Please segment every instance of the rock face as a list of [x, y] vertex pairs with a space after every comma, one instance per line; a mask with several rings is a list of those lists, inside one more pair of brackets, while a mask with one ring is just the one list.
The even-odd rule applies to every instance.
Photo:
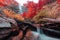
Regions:
[[0, 38], [2, 38], [6, 36], [8, 36], [8, 34], [12, 31], [9, 29], [7, 29], [11, 27], [10, 23], [8, 22], [4, 19], [0, 17]]
[[[13, 28], [15, 28], [17, 26], [16, 21], [14, 19], [8, 18], [7, 17], [0, 17], [0, 39], [3, 38], [2, 40], [6, 40], [8, 35], [8, 38], [10, 38], [12, 35], [14, 33], [12, 31]], [[6, 38], [5, 37], [6, 37]], [[5, 39], [4, 39], [5, 38]]]
[[40, 34], [36, 32], [32, 31], [28, 31], [25, 37], [24, 36], [24, 40], [40, 40]]
[[0, 27], [11, 27], [10, 23], [8, 22], [4, 19], [0, 17]]
[[10, 29], [2, 28], [4, 29], [0, 29], [0, 39], [5, 37], [9, 35], [11, 31], [11, 29]]

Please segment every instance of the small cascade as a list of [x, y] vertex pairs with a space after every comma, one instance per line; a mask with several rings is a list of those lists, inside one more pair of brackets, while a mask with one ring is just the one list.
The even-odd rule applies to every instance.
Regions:
[[40, 28], [37, 27], [37, 31], [40, 35], [39, 34], [40, 38], [38, 39], [43, 40], [47, 39], [47, 36], [46, 38], [43, 32]]

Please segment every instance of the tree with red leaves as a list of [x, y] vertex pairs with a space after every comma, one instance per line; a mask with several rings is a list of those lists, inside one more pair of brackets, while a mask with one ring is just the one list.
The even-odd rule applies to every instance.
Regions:
[[[26, 12], [26, 16], [25, 17], [32, 19], [42, 7], [46, 4], [48, 4], [56, 0], [39, 0], [39, 2], [37, 3], [32, 2], [34, 1], [28, 1], [28, 3], [24, 5], [27, 9], [28, 7], [28, 12]], [[60, 0], [58, 0], [58, 4], [59, 2]]]
[[36, 14], [42, 7], [45, 3], [47, 1], [45, 0], [39, 0], [39, 2], [37, 3], [32, 2], [34, 1], [28, 1], [28, 3], [24, 5], [24, 6], [28, 8], [28, 11], [25, 17], [32, 19]]
[[5, 6], [5, 5], [9, 6], [13, 4], [15, 5], [19, 5], [18, 4], [15, 0], [0, 0], [0, 6]]
[[56, 0], [58, 1], [56, 2], [60, 4], [60, 0]]
[[36, 14], [36, 7], [37, 7], [36, 3], [35, 3], [32, 1], [28, 1], [28, 3], [23, 6], [27, 7], [28, 11], [29, 12], [25, 12], [27, 13], [25, 17], [28, 18], [32, 19], [31, 18]]

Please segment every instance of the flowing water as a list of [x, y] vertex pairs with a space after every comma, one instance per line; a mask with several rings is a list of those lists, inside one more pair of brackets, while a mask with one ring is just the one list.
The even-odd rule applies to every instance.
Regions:
[[37, 27], [37, 31], [40, 35], [40, 40], [60, 40], [60, 39], [55, 38], [47, 36], [43, 33], [43, 31], [38, 28]]

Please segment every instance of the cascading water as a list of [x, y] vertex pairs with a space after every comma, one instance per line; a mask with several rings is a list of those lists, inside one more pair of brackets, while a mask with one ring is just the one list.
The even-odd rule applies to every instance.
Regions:
[[60, 39], [58, 39], [48, 36], [43, 33], [42, 29], [37, 28], [37, 32], [40, 33], [40, 40], [60, 40]]
[[22, 13], [21, 5], [19, 3], [20, 14]]
[[42, 30], [39, 29], [41, 28], [37, 27], [37, 33], [39, 33], [40, 38], [38, 39], [42, 40], [43, 37], [42, 33], [43, 34]]

